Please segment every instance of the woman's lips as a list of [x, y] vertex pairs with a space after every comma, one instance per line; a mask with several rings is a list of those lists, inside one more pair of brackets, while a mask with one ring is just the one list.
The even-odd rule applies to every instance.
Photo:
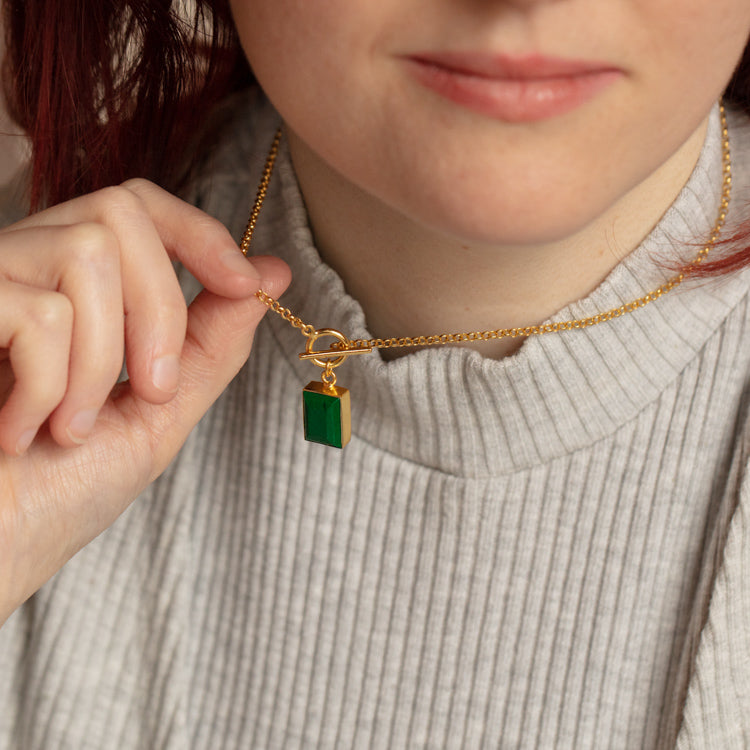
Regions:
[[512, 123], [532, 122], [557, 116], [574, 109], [590, 99], [624, 74], [620, 69], [598, 62], [562, 59], [535, 55], [520, 57], [457, 52], [411, 54], [404, 59], [411, 73], [419, 83], [445, 98], [469, 109], [499, 120]]

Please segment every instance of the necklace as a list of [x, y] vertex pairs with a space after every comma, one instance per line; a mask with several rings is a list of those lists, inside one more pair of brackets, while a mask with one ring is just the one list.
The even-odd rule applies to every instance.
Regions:
[[[331, 328], [316, 328], [303, 320], [262, 290], [255, 292], [258, 299], [300, 331], [307, 340], [304, 352], [299, 354], [300, 359], [310, 361], [322, 369], [321, 381], [312, 381], [303, 390], [303, 416], [305, 439], [342, 449], [351, 437], [350, 398], [348, 390], [336, 385], [337, 379], [334, 370], [350, 356], [369, 353], [376, 349], [429, 346], [534, 336], [590, 327], [626, 315], [658, 299], [680, 285], [706, 257], [716, 244], [725, 223], [731, 196], [731, 155], [726, 114], [723, 102], [719, 102], [722, 142], [723, 176], [719, 212], [708, 240], [686, 268], [650, 292], [632, 301], [589, 317], [539, 325], [481, 331], [370, 339], [350, 339], [339, 331]], [[282, 135], [280, 127], [275, 135], [267, 158], [250, 217], [240, 245], [243, 254], [247, 255], [261, 209], [268, 190]], [[322, 338], [334, 339], [327, 349], [315, 349], [315, 343]]]

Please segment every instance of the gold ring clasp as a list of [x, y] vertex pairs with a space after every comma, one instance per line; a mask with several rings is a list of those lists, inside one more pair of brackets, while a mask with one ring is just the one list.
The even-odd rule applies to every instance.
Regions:
[[[372, 347], [355, 347], [351, 341], [343, 334], [335, 329], [325, 328], [316, 331], [307, 338], [305, 352], [298, 355], [301, 360], [311, 360], [313, 363], [331, 373], [332, 369], [343, 363], [349, 355], [368, 353], [372, 352]], [[327, 350], [314, 350], [314, 344], [318, 339], [326, 336], [333, 337], [339, 341]]]

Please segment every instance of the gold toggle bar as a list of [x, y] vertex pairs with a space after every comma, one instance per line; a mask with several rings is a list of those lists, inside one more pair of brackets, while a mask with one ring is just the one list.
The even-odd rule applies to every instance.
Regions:
[[299, 360], [310, 360], [318, 358], [331, 357], [345, 357], [351, 355], [368, 353], [372, 353], [372, 347], [357, 347], [353, 348], [343, 348], [339, 349], [335, 348], [331, 348], [324, 350], [299, 353]]

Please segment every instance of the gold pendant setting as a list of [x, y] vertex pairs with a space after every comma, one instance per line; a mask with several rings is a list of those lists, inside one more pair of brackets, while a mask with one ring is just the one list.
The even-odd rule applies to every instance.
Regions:
[[[348, 389], [336, 386], [336, 376], [333, 370], [345, 361], [348, 356], [372, 352], [372, 347], [356, 347], [346, 336], [334, 329], [327, 328], [314, 331], [308, 338], [305, 351], [299, 355], [300, 359], [309, 360], [323, 369], [320, 382], [312, 381], [303, 390], [303, 415], [305, 439], [332, 447], [342, 448], [349, 442], [351, 435], [351, 403]], [[317, 350], [313, 348], [316, 341], [323, 336], [333, 337], [338, 340], [328, 350]]]

